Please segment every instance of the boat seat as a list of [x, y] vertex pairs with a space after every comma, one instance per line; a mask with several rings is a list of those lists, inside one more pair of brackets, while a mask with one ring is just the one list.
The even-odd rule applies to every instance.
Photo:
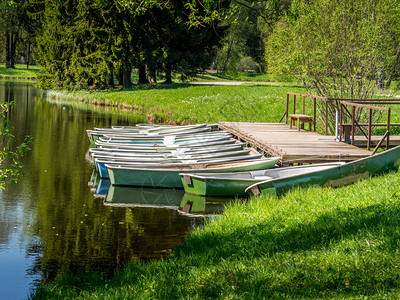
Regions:
[[257, 180], [262, 180], [262, 181], [264, 180], [273, 179], [272, 177], [259, 175], [256, 175], [252, 177]]

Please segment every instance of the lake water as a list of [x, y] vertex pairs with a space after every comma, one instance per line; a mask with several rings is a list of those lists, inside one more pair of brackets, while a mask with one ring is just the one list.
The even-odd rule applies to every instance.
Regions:
[[[85, 130], [97, 127], [108, 127], [112, 125], [130, 125], [145, 121], [143, 116], [113, 113], [49, 101], [30, 83], [7, 81], [0, 81], [0, 101], [16, 102], [7, 117], [15, 127], [14, 134], [20, 143], [27, 134], [33, 138], [32, 150], [23, 160], [25, 176], [15, 185], [10, 186], [0, 193], [0, 294], [2, 299], [24, 299], [37, 283], [55, 280], [66, 272], [87, 271], [96, 271], [109, 276], [118, 268], [132, 260], [146, 260], [163, 258], [178, 244], [182, 241], [190, 230], [203, 224], [204, 217], [180, 213], [179, 207], [187, 201], [182, 191], [166, 190], [113, 189], [113, 198], [104, 198], [107, 187], [107, 182], [100, 182], [93, 172], [92, 165], [84, 158], [90, 145]], [[202, 204], [203, 210], [218, 211], [222, 206], [221, 202], [208, 205]]]

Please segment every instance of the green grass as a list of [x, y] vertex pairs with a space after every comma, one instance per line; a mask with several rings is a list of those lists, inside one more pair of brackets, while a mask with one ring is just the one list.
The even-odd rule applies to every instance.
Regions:
[[286, 76], [280, 76], [274, 77], [269, 74], [247, 73], [235, 73], [237, 74], [231, 73], [227, 74], [202, 72], [202, 73], [197, 75], [192, 81], [219, 81], [223, 82], [228, 81], [239, 81], [262, 82], [269, 82], [267, 83], [276, 82], [285, 82], [292, 83], [297, 81], [294, 77]]
[[81, 91], [70, 93], [48, 92], [49, 96], [57, 98], [68, 98], [72, 100], [93, 103], [100, 103], [119, 107], [129, 106], [148, 115], [150, 121], [162, 123], [166, 122], [178, 124], [227, 121], [278, 122], [286, 108], [286, 93], [289, 91], [301, 93], [306, 93], [304, 88], [291, 84], [269, 85], [221, 86], [201, 86], [182, 84], [173, 84], [169, 85], [145, 86], [137, 86], [127, 90], [93, 91]]
[[0, 78], [9, 79], [35, 79], [39, 73], [39, 67], [37, 66], [29, 66], [29, 69], [26, 69], [26, 65], [21, 64], [17, 64], [14, 69], [5, 67], [5, 64], [0, 64]]
[[204, 228], [195, 230], [168, 260], [141, 264], [131, 264], [110, 279], [106, 279], [94, 274], [82, 274], [78, 277], [66, 276], [58, 284], [38, 289], [33, 299], [63, 299], [68, 298], [91, 299], [263, 299], [349, 299], [398, 299], [400, 292], [400, 173], [390, 174], [365, 180], [354, 185], [336, 189], [326, 188], [297, 189], [280, 198], [269, 196], [252, 197], [247, 203], [237, 202], [228, 207], [222, 216], [207, 223]]

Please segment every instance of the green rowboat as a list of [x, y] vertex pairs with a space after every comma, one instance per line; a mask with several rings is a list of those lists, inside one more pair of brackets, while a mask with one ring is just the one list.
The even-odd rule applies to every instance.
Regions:
[[279, 196], [287, 192], [291, 187], [321, 186], [330, 187], [336, 187], [350, 184], [362, 179], [392, 170], [398, 170], [400, 163], [400, 145], [394, 148], [375, 155], [364, 158], [335, 167], [306, 174], [289, 175], [284, 177], [266, 180], [252, 185], [247, 188], [246, 191], [250, 191], [254, 194], [267, 193], [277, 195]]
[[248, 196], [250, 193], [245, 191], [247, 187], [264, 180], [269, 179], [285, 177], [297, 174], [306, 174], [335, 167], [344, 164], [342, 163], [327, 163], [325, 164], [308, 165], [262, 170], [258, 170], [245, 172], [223, 173], [198, 173], [194, 174], [188, 173], [183, 173], [179, 174], [186, 193], [205, 196], [229, 197], [240, 196]]
[[159, 166], [158, 168], [152, 167], [141, 167], [129, 165], [107, 164], [105, 165], [112, 185], [127, 186], [152, 187], [175, 188], [183, 188], [183, 186], [179, 173], [188, 172], [193, 173], [202, 172], [200, 173], [211, 172], [227, 172], [246, 171], [271, 168], [279, 161], [280, 157], [272, 157], [270, 158], [248, 160], [214, 163], [189, 164], [185, 166], [175, 165], [177, 166], [170, 165], [167, 167]]

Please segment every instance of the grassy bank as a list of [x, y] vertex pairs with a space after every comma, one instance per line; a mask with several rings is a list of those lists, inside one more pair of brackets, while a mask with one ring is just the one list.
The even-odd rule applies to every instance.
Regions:
[[29, 69], [26, 69], [26, 65], [19, 64], [15, 65], [15, 68], [7, 68], [6, 69], [5, 64], [0, 64], [0, 79], [35, 79], [39, 73], [39, 67], [37, 66], [29, 66]]
[[238, 202], [227, 208], [222, 217], [206, 224], [204, 229], [193, 232], [168, 260], [141, 265], [131, 264], [109, 280], [95, 275], [67, 276], [56, 285], [37, 290], [34, 299], [59, 299], [69, 298], [92, 299], [206, 299], [211, 298], [226, 299], [297, 298], [308, 299], [312, 298], [339, 299], [350, 298], [365, 299], [399, 298], [400, 290], [400, 212], [399, 172], [362, 181], [354, 185], [335, 189], [315, 188], [292, 191], [281, 199], [268, 196], [254, 197], [245, 204]]
[[65, 99], [103, 105], [129, 108], [147, 114], [149, 121], [159, 123], [182, 124], [207, 122], [211, 123], [221, 121], [278, 122], [285, 111], [286, 105], [286, 95], [288, 91], [305, 93], [305, 88], [292, 84], [269, 85], [219, 86], [203, 86], [180, 84], [145, 86], [137, 86], [127, 90], [95, 91], [80, 91], [72, 93], [48, 92], [49, 97]]

